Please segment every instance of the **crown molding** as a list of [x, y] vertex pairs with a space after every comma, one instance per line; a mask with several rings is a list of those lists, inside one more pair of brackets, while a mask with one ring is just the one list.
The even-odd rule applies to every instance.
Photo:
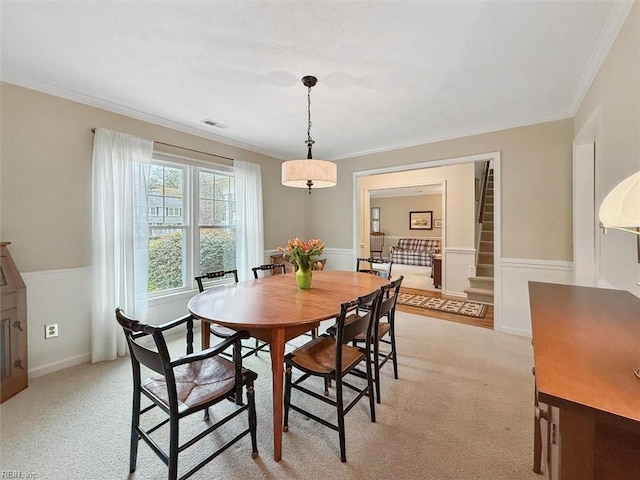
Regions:
[[0, 79], [4, 82], [79, 103], [146, 122], [152, 124], [171, 129], [202, 138], [268, 156], [280, 160], [285, 160], [283, 156], [254, 145], [234, 140], [207, 132], [194, 127], [160, 117], [91, 96], [56, 86], [4, 71], [1, 75]]
[[599, 37], [588, 61], [579, 83], [573, 105], [572, 111], [572, 118], [576, 114], [598, 73], [608, 53], [624, 23], [629, 14], [635, 0], [629, 1], [618, 1], [614, 3], [604, 27]]

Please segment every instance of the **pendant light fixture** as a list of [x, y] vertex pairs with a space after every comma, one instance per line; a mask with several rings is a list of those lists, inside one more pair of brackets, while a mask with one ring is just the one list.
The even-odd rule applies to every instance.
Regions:
[[310, 114], [311, 100], [310, 98], [311, 88], [317, 84], [317, 78], [313, 76], [306, 76], [302, 78], [302, 82], [308, 89], [308, 126], [307, 133], [308, 137], [305, 142], [308, 148], [307, 159], [285, 161], [282, 165], [282, 184], [286, 186], [298, 188], [308, 188], [308, 193], [311, 194], [311, 188], [325, 188], [335, 186], [337, 182], [337, 167], [334, 162], [322, 160], [313, 159], [312, 154], [312, 145], [316, 142], [310, 137], [311, 121], [311, 112]]

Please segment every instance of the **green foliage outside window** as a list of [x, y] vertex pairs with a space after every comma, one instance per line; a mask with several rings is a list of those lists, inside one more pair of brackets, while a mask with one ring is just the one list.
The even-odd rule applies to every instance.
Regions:
[[[148, 289], [149, 293], [183, 287], [182, 268], [183, 263], [182, 232], [177, 231], [149, 239], [149, 274]], [[200, 264], [201, 272], [235, 269], [235, 232], [230, 229], [208, 228], [200, 230], [200, 253], [201, 257]]]

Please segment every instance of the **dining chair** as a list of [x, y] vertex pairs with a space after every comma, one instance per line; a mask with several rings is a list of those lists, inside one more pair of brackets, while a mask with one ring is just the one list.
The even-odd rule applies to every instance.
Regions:
[[[168, 479], [173, 480], [178, 479], [178, 459], [180, 454], [246, 410], [249, 425], [182, 475], [179, 479], [186, 479], [246, 435], [250, 433], [253, 459], [258, 457], [256, 429], [256, 416], [254, 386], [257, 374], [243, 367], [241, 357], [237, 354], [234, 363], [219, 355], [228, 347], [250, 336], [246, 331], [236, 332], [216, 346], [200, 352], [173, 357], [169, 354], [164, 332], [184, 324], [187, 329], [187, 342], [192, 338], [193, 316], [189, 315], [158, 326], [146, 325], [128, 316], [118, 307], [115, 312], [117, 321], [123, 330], [129, 347], [133, 377], [133, 401], [130, 446], [130, 474], [136, 470], [139, 439], [144, 440], [158, 457], [168, 466]], [[226, 399], [237, 405], [231, 412], [221, 408], [215, 423], [206, 422], [206, 427], [185, 441], [185, 435], [180, 433], [180, 420], [194, 413], [204, 411]], [[157, 407], [167, 416], [149, 428], [142, 427], [141, 416]], [[169, 423], [168, 452], [151, 433]], [[156, 374], [146, 379], [141, 378], [141, 364]], [[142, 408], [142, 394], [151, 401], [151, 405]], [[242, 402], [242, 389], [246, 387], [247, 403]], [[205, 448], [207, 452], [214, 448], [211, 444]], [[222, 441], [217, 434], [214, 441]], [[153, 346], [147, 341], [150, 336]], [[187, 344], [187, 351], [193, 349]]]
[[[397, 301], [403, 278], [401, 275], [397, 280], [381, 287], [381, 299], [378, 306], [377, 313], [374, 317], [374, 325], [372, 331], [371, 346], [373, 350], [373, 363], [374, 381], [377, 403], [381, 403], [380, 382], [380, 370], [388, 360], [392, 361], [394, 374], [394, 378], [398, 380], [397, 351], [395, 337], [395, 314]], [[353, 345], [365, 343], [365, 339], [363, 335], [358, 335], [353, 340]], [[381, 343], [389, 346], [384, 351], [380, 352], [380, 345]], [[364, 308], [369, 308], [365, 304]], [[383, 317], [387, 320], [382, 321]]]
[[370, 232], [370, 254], [372, 258], [377, 258], [382, 259], [383, 255], [382, 256], [384, 246], [384, 242], [385, 234], [382, 232]]
[[[232, 269], [234, 270], [210, 272], [195, 277], [200, 292], [205, 291], [205, 280], [221, 279], [231, 277], [233, 277], [235, 283], [238, 283], [238, 274], [236, 269]], [[211, 333], [215, 336], [222, 339], [228, 338], [236, 333], [236, 330], [213, 323], [211, 323], [209, 328]], [[256, 339], [255, 340], [255, 346], [250, 346], [243, 343], [240, 343], [241, 348], [246, 351], [241, 356], [245, 358], [251, 355], [256, 355], [269, 345]], [[223, 355], [231, 358], [233, 356], [224, 351]]]
[[262, 275], [269, 271], [273, 274], [279, 273], [284, 275], [286, 272], [286, 265], [281, 263], [276, 264], [265, 264], [255, 267], [251, 269], [253, 273], [255, 279], [261, 278], [259, 272], [262, 272]]
[[[375, 404], [373, 387], [372, 364], [370, 358], [373, 320], [377, 312], [377, 307], [380, 297], [380, 289], [352, 301], [341, 304], [340, 313], [337, 319], [335, 338], [326, 333], [319, 336], [285, 356], [284, 431], [289, 430], [289, 411], [294, 410], [317, 422], [339, 432], [340, 456], [342, 463], [346, 461], [345, 416], [362, 397], [369, 397], [370, 420], [375, 423]], [[335, 407], [337, 414], [337, 425], [321, 417], [302, 407], [302, 403], [292, 403], [292, 389]], [[335, 400], [317, 393], [302, 384], [315, 376], [323, 379], [326, 387], [328, 380], [335, 381]], [[365, 379], [366, 384], [362, 386], [346, 381], [344, 377], [349, 374]], [[360, 316], [355, 313], [355, 308], [365, 304], [374, 305], [373, 309]], [[348, 344], [360, 334], [364, 335], [365, 347], [357, 347]], [[356, 394], [345, 407], [343, 387]], [[303, 373], [294, 382], [292, 378], [293, 367], [299, 370]], [[361, 362], [365, 362], [366, 372], [363, 376], [356, 368]]]
[[[393, 263], [392, 261], [379, 258], [374, 258], [370, 257], [368, 258], [357, 258], [356, 269], [357, 272], [365, 273], [374, 274], [387, 279], [391, 279], [391, 274]], [[387, 268], [375, 268], [375, 265], [385, 265]]]

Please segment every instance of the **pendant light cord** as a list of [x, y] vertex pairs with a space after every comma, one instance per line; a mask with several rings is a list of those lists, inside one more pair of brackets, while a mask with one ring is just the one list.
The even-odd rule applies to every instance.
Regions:
[[308, 89], [308, 128], [307, 132], [308, 136], [306, 143], [308, 147], [308, 154], [307, 159], [312, 159], [312, 146], [314, 142], [310, 135], [310, 130], [312, 125], [311, 118], [311, 111], [310, 113], [311, 105], [311, 99], [310, 95], [311, 91], [311, 86], [309, 86]]

